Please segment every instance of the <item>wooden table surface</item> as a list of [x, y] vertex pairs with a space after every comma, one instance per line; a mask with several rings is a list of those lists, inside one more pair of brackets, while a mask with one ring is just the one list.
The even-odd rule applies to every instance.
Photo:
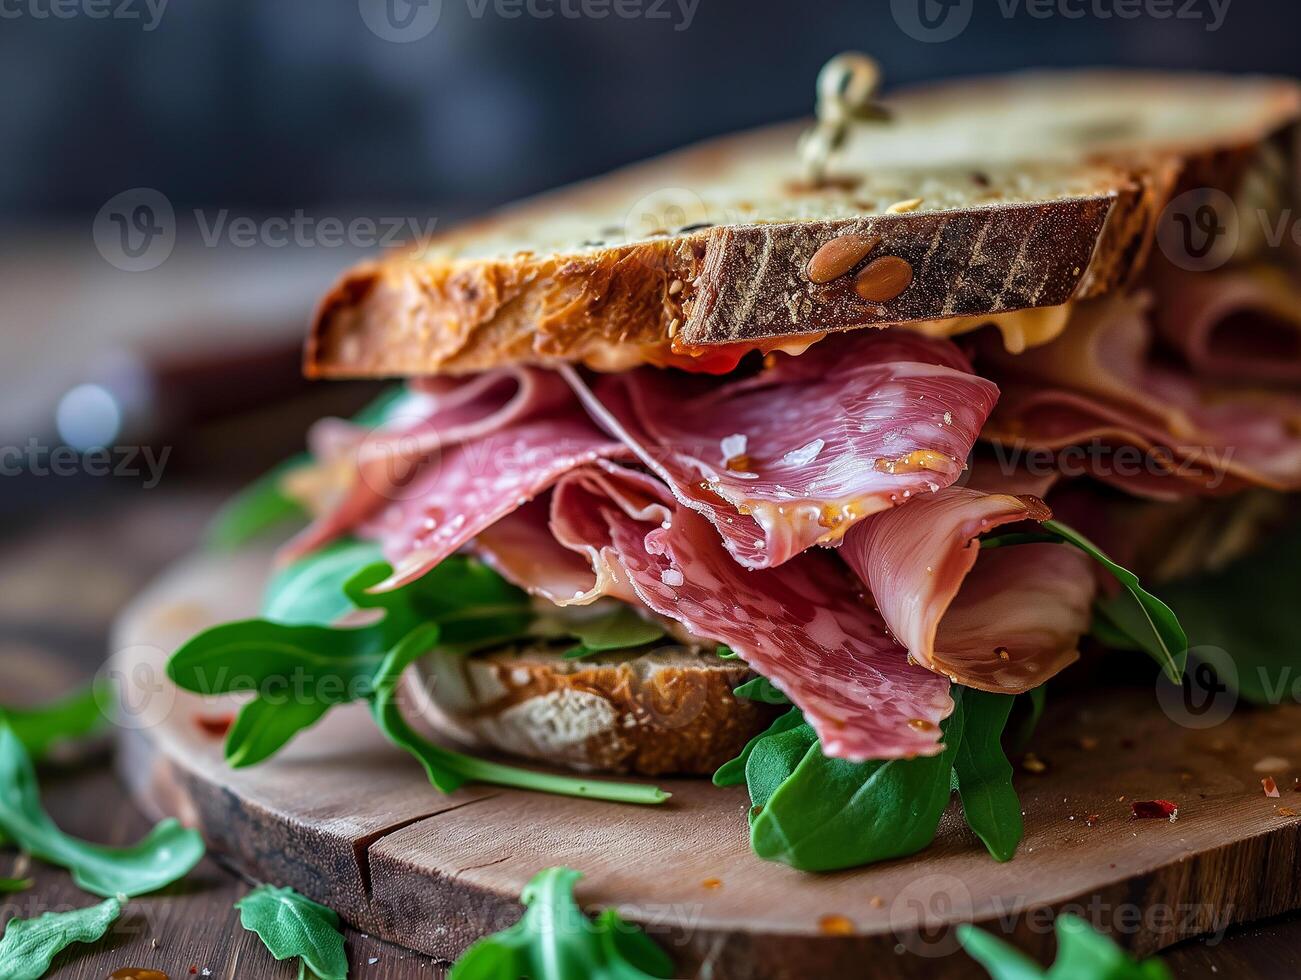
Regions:
[[[36, 519], [8, 518], [0, 542], [0, 701], [23, 696], [20, 692], [66, 688], [95, 669], [105, 654], [105, 630], [118, 608], [157, 571], [192, 547], [216, 496], [199, 490], [118, 488], [94, 494], [93, 502], [49, 507]], [[273, 961], [254, 936], [242, 930], [232, 906], [249, 885], [209, 857], [183, 881], [158, 894], [134, 900], [110, 935], [92, 947], [74, 947], [60, 956], [49, 976], [79, 980], [102, 980], [116, 969], [132, 966], [162, 970], [175, 980], [193, 975], [235, 980], [293, 978], [297, 967]], [[128, 802], [112, 775], [106, 750], [74, 762], [41, 769], [44, 802], [60, 826], [79, 837], [118, 845], [136, 840], [147, 831], [147, 822]], [[1168, 951], [1164, 958], [1176, 977], [1245, 980], [1301, 976], [1301, 915], [1233, 931], [1216, 943], [1198, 939]], [[445, 969], [429, 959], [349, 930], [346, 939], [353, 977], [365, 980], [408, 980], [445, 977]], [[0, 919], [86, 905], [98, 901], [73, 887], [66, 872], [35, 863], [30, 872], [37, 885], [28, 892], [0, 897]], [[0, 876], [11, 874], [17, 859], [12, 852], [0, 852]]]

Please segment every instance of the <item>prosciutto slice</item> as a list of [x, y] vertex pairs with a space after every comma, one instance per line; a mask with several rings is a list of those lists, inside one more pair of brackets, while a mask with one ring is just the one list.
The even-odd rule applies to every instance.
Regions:
[[349, 531], [379, 541], [395, 572], [376, 589], [391, 590], [420, 577], [475, 536], [549, 487], [562, 473], [600, 457], [624, 455], [625, 449], [596, 428], [575, 400], [567, 385], [553, 373], [529, 367], [477, 376], [465, 381], [419, 382], [414, 395], [388, 423], [369, 433], [354, 426], [351, 442], [337, 424], [330, 433], [333, 453], [348, 452], [353, 456], [354, 478], [343, 500], [288, 546], [289, 557], [305, 553]]
[[1078, 639], [1088, 628], [1095, 581], [1088, 559], [1074, 548], [1053, 544], [1016, 546], [982, 552], [977, 537], [1004, 525], [1026, 520], [1043, 521], [1051, 514], [1038, 498], [987, 493], [955, 487], [865, 520], [848, 533], [839, 554], [866, 584], [892, 634], [918, 662], [965, 685], [1002, 693], [1018, 693], [1039, 685], [1076, 659]]
[[1281, 270], [1261, 267], [1229, 269], [1195, 274], [1168, 270], [1153, 279], [1157, 300], [1154, 306], [1154, 320], [1163, 337], [1180, 352], [1196, 376], [1234, 382], [1301, 383], [1301, 294]]
[[570, 369], [564, 373], [601, 426], [625, 442], [645, 465], [666, 482], [679, 502], [708, 518], [735, 559], [749, 569], [777, 567], [814, 544], [836, 544], [855, 521], [952, 484], [963, 471], [968, 454], [999, 393], [994, 384], [970, 373], [970, 366], [954, 344], [894, 330], [874, 330], [829, 337], [798, 358], [773, 355], [770, 366], [752, 376], [725, 383], [648, 369], [603, 378], [591, 389]]
[[573, 470], [560, 479], [552, 493], [551, 527], [557, 541], [589, 561], [592, 592], [634, 597], [654, 612], [683, 624], [692, 634], [726, 644], [797, 703], [818, 733], [826, 755], [857, 760], [933, 755], [941, 751], [938, 723], [953, 710], [946, 678], [909, 663], [903, 650], [888, 636], [883, 619], [860, 596], [860, 587], [833, 554], [818, 552], [802, 555], [773, 570], [746, 571], [731, 558], [708, 520], [677, 502], [659, 479], [605, 462]]
[[1088, 446], [1090, 451], [1057, 452], [1061, 464], [1079, 468], [1073, 475], [1090, 474], [1137, 494], [1159, 498], [1189, 494], [1227, 494], [1252, 485], [1287, 491], [1301, 488], [1301, 395], [1258, 388], [1231, 387], [1200, 381], [1184, 370], [1157, 362], [1151, 355], [1151, 335], [1142, 298], [1118, 297], [1081, 304], [1070, 329], [1055, 342], [1011, 358], [992, 347], [985, 358], [1004, 394], [981, 436], [1018, 451]]

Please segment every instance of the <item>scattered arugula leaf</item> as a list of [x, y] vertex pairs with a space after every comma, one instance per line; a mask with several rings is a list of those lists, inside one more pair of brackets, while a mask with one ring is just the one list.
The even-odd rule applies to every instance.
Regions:
[[46, 912], [34, 919], [10, 918], [0, 941], [0, 980], [38, 980], [48, 971], [55, 956], [74, 943], [93, 943], [102, 938], [121, 914], [121, 902], [116, 898], [109, 898], [98, 905], [65, 912]]
[[135, 896], [155, 891], [185, 876], [203, 856], [204, 846], [200, 835], [171, 819], [162, 821], [140, 842], [129, 848], [112, 848], [81, 841], [61, 832], [41, 806], [35, 772], [26, 750], [8, 725], [0, 721], [0, 830], [18, 846], [40, 860], [67, 868], [78, 886], [99, 896]]
[[964, 716], [962, 689], [955, 689], [955, 711], [942, 724], [944, 748], [937, 756], [856, 763], [825, 757], [811, 730], [794, 729], [764, 741], [753, 749], [745, 768], [752, 795], [751, 845], [759, 857], [784, 862], [800, 870], [819, 871], [862, 865], [915, 853], [932, 842], [941, 816], [950, 799], [952, 767], [963, 738]]
[[34, 760], [44, 757], [54, 745], [91, 735], [107, 725], [108, 718], [99, 705], [106, 692], [98, 685], [92, 684], [64, 698], [36, 708], [12, 708], [0, 707], [0, 722], [6, 722]]
[[452, 967], [447, 980], [517, 980], [521, 977], [539, 980], [654, 980], [672, 975], [672, 960], [648, 936], [625, 921], [611, 908], [605, 910], [593, 921], [586, 917], [573, 898], [573, 886], [582, 873], [556, 866], [539, 872], [524, 889], [520, 898], [527, 908], [520, 921], [503, 931], [475, 942]]
[[1196, 659], [1197, 647], [1214, 647], [1226, 652], [1236, 670], [1218, 679], [1233, 688], [1245, 699], [1256, 704], [1275, 704], [1288, 695], [1297, 665], [1298, 638], [1301, 634], [1301, 562], [1296, 561], [1301, 549], [1301, 526], [1274, 536], [1267, 545], [1213, 572], [1201, 574], [1163, 586], [1163, 593], [1186, 626]]
[[564, 654], [567, 659], [577, 659], [599, 652], [631, 649], [656, 641], [665, 635], [662, 627], [640, 615], [629, 605], [621, 603], [609, 613], [587, 620], [567, 620], [564, 628], [577, 638], [578, 644]]
[[299, 502], [289, 497], [283, 490], [283, 482], [288, 473], [310, 464], [311, 458], [306, 454], [299, 454], [283, 462], [250, 484], [221, 506], [210, 522], [204, 534], [205, 546], [213, 550], [224, 551], [232, 550], [276, 527], [294, 520], [305, 520], [308, 515]]
[[239, 910], [241, 926], [247, 931], [254, 932], [277, 961], [296, 957], [300, 959], [300, 978], [306, 970], [323, 980], [344, 980], [348, 975], [348, 964], [344, 948], [344, 939], [339, 930], [339, 916], [332, 910], [303, 896], [290, 888], [262, 884], [237, 901], [234, 907]]
[[1023, 821], [1019, 799], [1012, 784], [1013, 769], [1004, 752], [1001, 740], [1015, 697], [968, 689], [963, 692], [964, 727], [962, 739], [955, 756], [953, 771], [966, 822], [984, 843], [989, 852], [997, 861], [1004, 862], [1012, 858], [1023, 833]]
[[1100, 548], [1078, 532], [1061, 522], [1050, 520], [1041, 523], [1042, 532], [1015, 532], [981, 539], [981, 548], [991, 548], [1026, 543], [1061, 541], [1071, 544], [1093, 558], [1125, 588], [1121, 601], [1108, 607], [1109, 623], [1124, 632], [1157, 662], [1175, 684], [1181, 680], [1188, 647], [1188, 639], [1174, 611], [1163, 601], [1144, 589], [1135, 574], [1112, 560]]
[[585, 780], [481, 760], [436, 745], [422, 738], [407, 724], [397, 703], [398, 682], [406, 667], [438, 642], [438, 626], [428, 623], [413, 631], [390, 652], [375, 678], [375, 692], [371, 700], [371, 711], [377, 725], [387, 738], [421, 762], [431, 783], [446, 794], [469, 782], [479, 782], [563, 795], [637, 804], [659, 804], [670, 796], [656, 787], [640, 784]]
[[1062, 914], [1056, 920], [1057, 957], [1047, 972], [1011, 945], [980, 929], [968, 924], [958, 926], [957, 935], [965, 951], [980, 963], [994, 980], [1171, 980], [1171, 973], [1160, 960], [1155, 958], [1137, 962], [1105, 936], [1097, 932], [1084, 920], [1071, 914]]
[[0, 878], [0, 893], [16, 893], [28, 890], [34, 885], [34, 881], [29, 878], [20, 879], [12, 878]]

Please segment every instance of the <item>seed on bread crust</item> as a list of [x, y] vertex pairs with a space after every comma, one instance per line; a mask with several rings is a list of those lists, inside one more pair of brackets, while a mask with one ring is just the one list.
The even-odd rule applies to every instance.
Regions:
[[898, 297], [911, 285], [913, 274], [911, 264], [899, 256], [883, 256], [874, 260], [858, 273], [855, 280], [855, 290], [862, 299], [868, 302], [883, 303]]
[[870, 253], [880, 242], [880, 236], [849, 234], [835, 237], [823, 244], [810, 258], [806, 268], [807, 277], [812, 282], [819, 285], [828, 283], [847, 273]]

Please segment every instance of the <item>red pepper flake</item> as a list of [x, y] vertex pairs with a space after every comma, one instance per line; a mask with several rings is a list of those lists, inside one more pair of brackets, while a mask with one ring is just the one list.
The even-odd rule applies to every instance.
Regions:
[[232, 712], [221, 715], [214, 716], [194, 715], [194, 723], [199, 730], [215, 738], [224, 738], [235, 721], [235, 716]]
[[1096, 813], [1087, 815], [1085, 821], [1087, 826], [1091, 828], [1097, 825], [1100, 821], [1100, 815]]
[[1273, 776], [1266, 776], [1261, 779], [1261, 784], [1266, 796], [1270, 798], [1279, 798], [1280, 794]]
[[716, 877], [711, 877], [702, 881], [702, 887], [709, 890], [716, 890], [722, 886], [722, 880]]
[[1132, 801], [1131, 808], [1133, 817], [1139, 819], [1147, 819], [1164, 818], [1173, 823], [1177, 820], [1179, 809], [1177, 804], [1167, 800], [1154, 800], [1150, 801]]
[[197, 975], [198, 969], [196, 965], [191, 965], [189, 968], [189, 973], [192, 975]]

